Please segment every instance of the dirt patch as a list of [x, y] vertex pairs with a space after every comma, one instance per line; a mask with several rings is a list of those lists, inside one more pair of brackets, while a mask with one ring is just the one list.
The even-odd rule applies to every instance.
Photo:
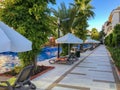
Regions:
[[32, 74], [31, 80], [47, 72], [55, 68], [51, 66], [39, 66], [39, 70], [33, 75]]

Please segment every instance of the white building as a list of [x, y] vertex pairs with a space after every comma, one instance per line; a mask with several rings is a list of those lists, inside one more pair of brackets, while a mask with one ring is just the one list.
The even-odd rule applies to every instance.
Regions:
[[107, 37], [113, 30], [115, 25], [120, 23], [120, 7], [119, 7], [115, 9], [111, 12], [111, 13], [109, 17], [108, 21], [105, 22], [102, 29], [103, 29], [103, 30]]
[[112, 24], [112, 28], [114, 28], [115, 25], [119, 23], [120, 23], [120, 7], [117, 8], [112, 11], [110, 16]]
[[106, 36], [110, 34], [112, 31], [113, 30], [111, 22], [107, 21], [106, 21], [103, 26], [102, 29], [104, 32]]

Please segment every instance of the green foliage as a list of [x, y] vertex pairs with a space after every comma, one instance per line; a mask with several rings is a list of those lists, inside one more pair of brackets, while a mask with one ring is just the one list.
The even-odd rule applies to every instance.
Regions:
[[21, 66], [17, 66], [15, 67], [14, 68], [14, 72], [18, 74], [19, 74], [23, 67]]
[[75, 5], [77, 6], [78, 12], [77, 14], [81, 16], [82, 14], [82, 18], [84, 18], [89, 19], [89, 18], [94, 16], [94, 12], [91, 10], [94, 9], [94, 8], [95, 7], [91, 6], [90, 2], [91, 4], [91, 0], [75, 0]]
[[99, 37], [100, 39], [104, 37], [105, 36], [105, 32], [104, 34], [103, 30], [99, 32]]
[[92, 39], [98, 40], [99, 38], [99, 33], [96, 28], [92, 28], [91, 35]]
[[117, 34], [116, 39], [116, 43], [119, 48], [120, 46], [120, 34]]
[[61, 45], [62, 47], [62, 51], [61, 55], [64, 56], [68, 55], [68, 44], [63, 44]]
[[116, 24], [115, 28], [114, 26], [114, 31], [112, 31], [116, 34], [120, 34], [120, 24]]
[[[13, 77], [7, 80], [11, 86], [14, 85], [15, 82], [17, 78]], [[5, 83], [0, 83], [1, 86], [9, 86]]]
[[[72, 7], [69, 7], [67, 10], [67, 6], [66, 8], [65, 3], [61, 3], [60, 6], [59, 8], [58, 6], [58, 10], [54, 9], [51, 9], [51, 10], [55, 16], [56, 17], [56, 21], [55, 22], [57, 23], [57, 20], [59, 17], [61, 22], [60, 23], [60, 29], [59, 29], [62, 33], [64, 35], [68, 33], [68, 32], [72, 32], [72, 26], [76, 13], [76, 9]], [[67, 46], [66, 45], [62, 45], [62, 50], [63, 48], [62, 52], [63, 50], [62, 55], [68, 54], [67, 50]], [[63, 21], [67, 18], [69, 18], [69, 20]], [[59, 25], [55, 25], [57, 26]]]
[[115, 47], [117, 45], [116, 40], [116, 34], [112, 33], [113, 35], [112, 42], [112, 46]]
[[119, 48], [108, 47], [108, 51], [109, 50], [114, 61], [116, 66], [120, 69], [120, 48], [118, 47]]
[[75, 0], [75, 6], [77, 10], [76, 15], [76, 17], [73, 24], [76, 30], [75, 32], [79, 33], [78, 32], [83, 32], [83, 35], [81, 36], [81, 33], [76, 35], [79, 37], [83, 37], [81, 38], [84, 39], [85, 39], [86, 33], [87, 32], [82, 30], [87, 30], [85, 29], [89, 26], [87, 20], [92, 17], [94, 17], [94, 12], [92, 11], [93, 7], [94, 6], [91, 6], [90, 2], [92, 1], [90, 0]]
[[105, 40], [108, 42], [106, 42], [109, 47], [110, 45], [109, 44], [110, 44], [112, 45], [110, 46], [117, 47], [119, 47], [120, 45], [120, 30], [119, 32], [120, 28], [120, 24], [118, 24], [114, 27], [113, 34], [112, 32], [109, 36], [108, 34], [108, 38], [105, 38], [110, 40]]
[[104, 43], [106, 44], [104, 45], [108, 45], [108, 40], [107, 42], [108, 38], [107, 36], [104, 41], [106, 41]]
[[115, 65], [120, 69], [120, 30], [119, 32], [120, 28], [120, 24], [117, 24], [114, 28], [113, 33], [112, 33], [105, 38], [105, 44], [110, 47], [108, 47], [108, 48], [114, 61], [115, 61]]
[[51, 2], [53, 3], [56, 1], [54, 0], [22, 0], [5, 0], [3, 4], [4, 8], [1, 8], [0, 11], [0, 19], [10, 26], [12, 27], [27, 38], [32, 41], [32, 50], [27, 52], [22, 53], [20, 54], [20, 58], [21, 58], [24, 65], [25, 66], [32, 63], [33, 64], [37, 63], [35, 61], [36, 56], [40, 51], [41, 48], [46, 41], [47, 39], [47, 37], [52, 31], [50, 27], [49, 28], [50, 24], [49, 13], [48, 11], [47, 4]]
[[105, 39], [105, 43], [108, 47], [109, 46], [115, 47], [117, 43], [116, 42], [116, 35], [113, 33], [109, 34]]
[[109, 36], [109, 46], [112, 46], [112, 40], [113, 36], [112, 32]]
[[[89, 18], [94, 16], [94, 12], [92, 10], [93, 8], [90, 3], [92, 1], [90, 0], [85, 1], [87, 0], [75, 0], [75, 3], [74, 4], [70, 4], [72, 5], [68, 7], [70, 8], [66, 8], [65, 4], [63, 3], [60, 4], [60, 7], [58, 7], [58, 10], [52, 9], [52, 11], [57, 19], [59, 17], [61, 21], [66, 18], [70, 18], [69, 20], [61, 22], [61, 27], [60, 29], [63, 35], [68, 34], [66, 33], [71, 32], [73, 33], [80, 38], [84, 40], [85, 40], [86, 36], [86, 28], [88, 27], [88, 23], [87, 21]], [[66, 51], [66, 50], [67, 49], [63, 50]]]
[[[52, 8], [51, 10], [56, 18], [57, 18], [55, 22], [57, 23], [57, 19], [60, 18], [61, 23], [60, 21], [60, 29], [61, 31], [64, 35], [68, 33], [68, 32], [72, 32], [72, 27], [73, 21], [75, 17], [76, 13], [76, 11], [74, 7], [69, 7], [67, 10], [67, 6], [66, 8], [65, 3], [61, 3], [60, 6], [59, 8], [58, 6], [58, 10]], [[66, 18], [68, 18], [70, 19], [65, 21]]]
[[87, 30], [84, 30], [79, 27], [78, 26], [79, 29], [74, 32], [76, 36], [78, 36], [80, 39], [85, 40], [86, 40], [86, 38]]
[[116, 42], [115, 43], [116, 39], [116, 36], [112, 33], [106, 37], [105, 40], [105, 44], [108, 46], [114, 46]]
[[115, 35], [115, 46], [119, 47], [120, 45], [120, 24], [116, 24], [115, 28], [114, 26], [114, 31], [113, 32]]
[[10, 71], [3, 73], [6, 75], [10, 75], [14, 76], [18, 75], [23, 68], [23, 66], [15, 66], [17, 67], [13, 67], [15, 68]]
[[[75, 0], [75, 4], [70, 4], [73, 5], [68, 7], [70, 8], [66, 8], [65, 3], [61, 3], [60, 6], [59, 8], [58, 6], [58, 10], [53, 9], [51, 10], [54, 14], [57, 19], [59, 16], [60, 20], [62, 20], [66, 18], [70, 18], [70, 20], [65, 21], [61, 22], [61, 30], [63, 34], [65, 34], [69, 32], [81, 32], [81, 30], [86, 30], [86, 29], [88, 26], [87, 20], [91, 17], [94, 16], [94, 12], [92, 10], [93, 8], [90, 4], [91, 0], [87, 0], [86, 2], [86, 0], [82, 0], [81, 2], [81, 0], [77, 0], [76, 2]], [[80, 33], [79, 37], [81, 35]]]
[[99, 33], [99, 39], [101, 42], [102, 43], [103, 43], [103, 39], [105, 35], [105, 34], [102, 29]]

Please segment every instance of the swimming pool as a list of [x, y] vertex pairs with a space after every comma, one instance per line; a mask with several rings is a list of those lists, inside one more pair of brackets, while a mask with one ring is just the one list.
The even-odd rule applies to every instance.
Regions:
[[[37, 57], [37, 61], [41, 61], [52, 58], [52, 57], [56, 57], [58, 53], [58, 47], [46, 47], [42, 48], [42, 49], [38, 56]], [[60, 48], [60, 54], [62, 52], [62, 48]]]

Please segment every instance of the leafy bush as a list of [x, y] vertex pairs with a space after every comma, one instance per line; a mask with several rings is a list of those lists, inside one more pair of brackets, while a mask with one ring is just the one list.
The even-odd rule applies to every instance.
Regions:
[[120, 24], [117, 24], [114, 28], [113, 33], [112, 33], [105, 38], [105, 44], [107, 45], [112, 57], [115, 62], [115, 64], [118, 68], [119, 70], [120, 68]]
[[120, 45], [120, 34], [117, 34], [116, 41], [117, 46], [119, 47]]
[[113, 47], [117, 46], [116, 45], [116, 34], [113, 33], [112, 44]]
[[105, 39], [105, 45], [110, 46], [110, 36], [107, 36]]
[[114, 61], [116, 66], [118, 67], [119, 70], [120, 68], [120, 48], [116, 47], [118, 48], [108, 47], [109, 50]]
[[[16, 80], [16, 79], [17, 78], [13, 77], [7, 80], [10, 84], [10, 85], [14, 85], [14, 84]], [[8, 86], [7, 85], [6, 83], [0, 83], [0, 85], [4, 86]]]
[[17, 66], [15, 67], [14, 68], [15, 73], [17, 73], [17, 74], [24, 68], [20, 66]]
[[64, 56], [68, 54], [68, 44], [62, 44], [62, 51], [61, 55]]
[[116, 34], [120, 34], [120, 24], [116, 24], [115, 28], [114, 26], [114, 31], [112, 31]]
[[3, 73], [6, 75], [10, 75], [15, 76], [24, 68], [20, 66], [16, 66], [15, 68], [14, 66], [14, 69], [10, 71]]
[[105, 45], [115, 47], [119, 47], [120, 45], [120, 24], [117, 24], [114, 28], [113, 33], [109, 34], [105, 39]]

